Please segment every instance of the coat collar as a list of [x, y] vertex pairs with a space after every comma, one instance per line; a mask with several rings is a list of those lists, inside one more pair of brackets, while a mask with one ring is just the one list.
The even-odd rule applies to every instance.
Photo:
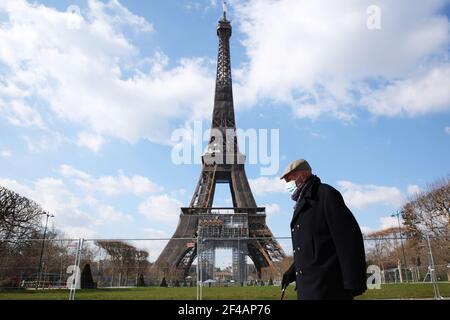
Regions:
[[317, 197], [317, 192], [319, 185], [320, 187], [321, 182], [320, 178], [316, 176], [312, 176], [311, 179], [312, 179], [311, 183], [304, 192], [304, 193], [300, 200], [296, 204], [293, 216], [291, 223], [291, 228], [293, 224], [297, 217], [300, 213], [305, 204], [311, 200], [315, 200]]

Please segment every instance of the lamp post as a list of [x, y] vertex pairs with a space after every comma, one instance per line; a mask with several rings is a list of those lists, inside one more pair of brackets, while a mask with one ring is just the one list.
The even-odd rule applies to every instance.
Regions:
[[[402, 234], [401, 230], [400, 217], [401, 212], [399, 211], [395, 212], [397, 213], [391, 215], [391, 217], [395, 217], [396, 216], [398, 221], [398, 225], [400, 237], [401, 245], [402, 249], [403, 261], [406, 272], [405, 273], [406, 277], [406, 281], [409, 282], [408, 280], [407, 269], [407, 263], [404, 247]], [[401, 268], [400, 271], [401, 273]]]
[[43, 257], [43, 253], [45, 244], [46, 232], [47, 231], [48, 221], [50, 217], [54, 217], [55, 216], [46, 212], [45, 212], [42, 214], [46, 215], [46, 219], [43, 236], [41, 249], [39, 263], [37, 276], [36, 289], [38, 289], [40, 280], [41, 280], [42, 261]]

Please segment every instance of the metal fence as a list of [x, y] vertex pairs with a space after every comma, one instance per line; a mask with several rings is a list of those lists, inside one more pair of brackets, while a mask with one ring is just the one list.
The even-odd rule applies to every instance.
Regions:
[[4, 240], [0, 241], [0, 289], [5, 290], [17, 289], [20, 290], [63, 289], [69, 289], [68, 296], [74, 293], [70, 291], [72, 278], [79, 275], [75, 274], [76, 270], [75, 266], [79, 266], [80, 243], [80, 239], [69, 239], [47, 240], [37, 239], [17, 240]]
[[[226, 248], [215, 247], [214, 253], [204, 254], [208, 246], [202, 244], [219, 240], [215, 238], [192, 238], [189, 242], [196, 248], [196, 257], [188, 269], [182, 270], [169, 266], [158, 265], [157, 258], [170, 239], [56, 239], [0, 240], [0, 299], [30, 298], [49, 299], [135, 299], [241, 299], [277, 299], [283, 274], [292, 262], [292, 246], [290, 237], [274, 237], [287, 255], [265, 266], [256, 266], [248, 254], [237, 259], [233, 248], [243, 249], [251, 238], [228, 239]], [[450, 288], [450, 239], [437, 238], [407, 239], [400, 237], [365, 238], [368, 290], [362, 298], [375, 299], [437, 299], [449, 296]], [[289, 288], [291, 298], [295, 298], [294, 283]]]
[[[428, 294], [422, 298], [428, 298], [441, 299], [449, 296], [450, 276], [450, 239], [446, 237], [432, 237], [428, 236], [421, 238], [405, 238], [401, 237], [374, 237], [365, 239], [366, 260], [368, 266], [373, 266], [372, 270], [376, 270], [379, 274], [379, 282], [386, 285], [411, 284], [430, 284]], [[440, 290], [442, 287], [444, 291]]]

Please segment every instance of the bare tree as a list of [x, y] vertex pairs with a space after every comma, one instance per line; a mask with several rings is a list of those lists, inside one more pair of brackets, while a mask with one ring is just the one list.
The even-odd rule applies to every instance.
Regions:
[[409, 235], [414, 237], [421, 236], [426, 234], [435, 237], [448, 237], [450, 230], [450, 176], [440, 179], [428, 186], [425, 191], [415, 196], [411, 201], [404, 205], [402, 212], [405, 223], [405, 226], [407, 226]]
[[6, 188], [0, 186], [0, 286], [15, 286], [20, 276], [18, 273], [28, 275], [32, 267], [37, 266], [37, 260], [33, 261], [37, 255], [29, 253], [39, 251], [40, 245], [36, 242], [23, 241], [24, 240], [41, 236], [42, 223], [40, 218], [43, 212], [41, 208], [38, 204], [27, 198], [21, 196], [17, 193]]
[[0, 239], [7, 239], [13, 242], [18, 240], [30, 238], [35, 231], [43, 227], [40, 219], [43, 212], [42, 208], [35, 202], [25, 197], [21, 196], [17, 193], [0, 186]]
[[149, 265], [149, 263], [147, 259], [149, 255], [147, 251], [137, 249], [137, 248], [123, 241], [97, 241], [96, 245], [105, 250], [112, 263], [113, 274], [118, 273], [119, 277], [118, 281], [119, 285], [127, 284], [130, 277], [136, 281], [137, 281], [139, 274], [144, 272]]
[[429, 185], [425, 191], [415, 196], [407, 203], [402, 207], [402, 214], [407, 232], [409, 237], [418, 241], [427, 235], [431, 237], [431, 245], [436, 263], [446, 264], [450, 262], [450, 175], [436, 181]]
[[396, 267], [402, 254], [401, 252], [400, 233], [406, 230], [393, 227], [383, 230], [370, 233], [365, 236], [366, 257], [368, 264], [377, 264], [382, 270]]
[[148, 260], [149, 254], [147, 251], [143, 250], [137, 250], [136, 253], [136, 264], [137, 262], [136, 271], [136, 284], [138, 283], [139, 277], [143, 276], [143, 275], [147, 270], [149, 268], [150, 264]]
[[[4, 241], [0, 242], [2, 249], [0, 252], [0, 288], [5, 287], [16, 288], [21, 286], [21, 281], [32, 282], [36, 280], [38, 267], [40, 262], [40, 255], [42, 251], [42, 278], [41, 280], [44, 284], [64, 286], [68, 276], [66, 272], [67, 267], [73, 264], [75, 259], [75, 250], [68, 246], [70, 242], [60, 239], [61, 233], [54, 229], [47, 232], [44, 247], [42, 247], [42, 242], [29, 239], [24, 239], [13, 243]], [[40, 231], [36, 231], [30, 234], [30, 238], [35, 239], [41, 239], [44, 234]], [[89, 255], [88, 251], [85, 247], [84, 255]]]

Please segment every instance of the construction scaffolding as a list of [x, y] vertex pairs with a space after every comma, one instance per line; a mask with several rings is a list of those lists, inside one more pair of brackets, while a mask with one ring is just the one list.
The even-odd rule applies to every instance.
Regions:
[[[248, 215], [244, 213], [237, 213], [233, 214], [227, 213], [211, 212], [213, 213], [200, 214], [198, 226], [198, 253], [199, 274], [201, 281], [215, 280], [215, 263], [216, 249], [232, 249], [232, 260], [233, 280], [237, 283], [245, 283], [247, 280], [247, 259], [248, 251], [247, 240], [249, 235], [248, 222]], [[229, 212], [233, 209], [229, 209], [224, 212]]]

